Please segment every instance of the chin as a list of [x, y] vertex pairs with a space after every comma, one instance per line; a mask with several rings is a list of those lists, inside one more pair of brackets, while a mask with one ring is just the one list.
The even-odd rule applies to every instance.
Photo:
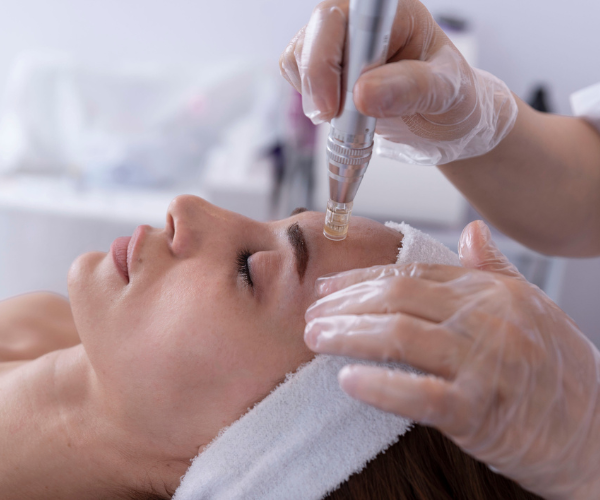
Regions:
[[95, 321], [110, 300], [111, 289], [116, 287], [120, 278], [110, 256], [103, 252], [91, 252], [78, 256], [70, 267], [68, 274], [68, 291], [73, 315], [80, 337], [86, 330], [86, 324]]
[[90, 281], [107, 254], [103, 252], [90, 252], [81, 255], [74, 260], [69, 269], [67, 277], [69, 296], [72, 296], [81, 286], [83, 284]]

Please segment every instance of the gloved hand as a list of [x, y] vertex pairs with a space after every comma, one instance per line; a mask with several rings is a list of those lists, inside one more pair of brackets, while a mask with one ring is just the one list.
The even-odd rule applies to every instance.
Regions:
[[535, 493], [550, 499], [587, 499], [600, 498], [600, 354], [569, 317], [540, 290], [526, 281], [492, 243], [488, 228], [481, 222], [474, 222], [464, 230], [459, 245], [461, 261], [466, 268], [437, 265], [384, 266], [347, 272], [320, 279], [317, 284], [321, 298], [307, 310], [305, 340], [313, 351], [374, 360], [404, 362], [426, 373], [421, 375], [369, 366], [346, 366], [339, 374], [340, 386], [351, 396], [387, 411], [396, 413], [441, 430], [466, 452]]
[[[517, 115], [517, 105], [508, 87], [493, 75], [470, 67], [419, 0], [400, 0], [389, 44], [387, 64], [367, 72], [359, 78], [354, 89], [354, 99], [357, 109], [366, 115], [378, 118], [376, 132], [381, 136], [376, 142], [376, 153], [406, 162], [425, 165], [442, 164], [483, 154], [494, 148], [511, 130]], [[281, 73], [302, 95], [305, 114], [316, 123], [329, 121], [338, 113], [344, 43], [348, 12], [348, 0], [326, 0], [315, 8], [309, 22], [292, 40], [280, 58]]]

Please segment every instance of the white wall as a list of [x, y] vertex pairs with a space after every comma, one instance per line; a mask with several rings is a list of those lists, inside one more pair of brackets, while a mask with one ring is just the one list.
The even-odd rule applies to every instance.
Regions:
[[314, 3], [306, 0], [212, 0], [10, 0], [0, 5], [0, 87], [4, 83], [8, 69], [17, 54], [21, 51], [44, 48], [66, 51], [84, 60], [105, 64], [126, 61], [167, 63], [177, 65], [200, 64], [226, 57], [257, 58], [275, 63], [287, 42], [309, 17]]
[[557, 304], [568, 314], [572, 317], [583, 332], [600, 348], [600, 312], [599, 308], [600, 300], [600, 258], [593, 259], [565, 259], [560, 263], [564, 266], [561, 285], [556, 298]]
[[[307, 20], [316, 0], [121, 0], [9, 0], [2, 2], [0, 14], [0, 91], [3, 86], [9, 66], [19, 52], [32, 49], [49, 48], [68, 51], [83, 59], [104, 63], [119, 61], [167, 62], [173, 64], [198, 64], [224, 57], [256, 57], [276, 63], [279, 54], [293, 35]], [[425, 0], [425, 4], [434, 12], [453, 10], [471, 17], [480, 42], [480, 66], [502, 77], [518, 95], [525, 95], [536, 81], [547, 81], [552, 84], [556, 106], [561, 113], [568, 113], [568, 96], [572, 91], [600, 80], [600, 65], [598, 61], [600, 2], [592, 0], [506, 0], [499, 2], [484, 0]]]
[[501, 77], [519, 96], [527, 96], [532, 86], [537, 82], [544, 81], [550, 83], [556, 111], [563, 113], [570, 113], [568, 97], [573, 91], [600, 81], [600, 61], [598, 55], [600, 44], [600, 2], [593, 0], [514, 0], [493, 1], [487, 0], [425, 0], [424, 2], [433, 13], [448, 9], [468, 15], [474, 20], [474, 28], [480, 43], [479, 66]]

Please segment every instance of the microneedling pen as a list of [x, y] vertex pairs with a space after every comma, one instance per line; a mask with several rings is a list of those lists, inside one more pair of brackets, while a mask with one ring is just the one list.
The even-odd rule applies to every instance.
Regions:
[[327, 148], [330, 196], [327, 206], [323, 233], [329, 240], [340, 241], [346, 238], [354, 199], [371, 157], [372, 153], [376, 119], [362, 114], [355, 107], [353, 97], [354, 84], [362, 73], [383, 64], [386, 60], [390, 34], [396, 12], [398, 0], [350, 0], [348, 28], [345, 42], [341, 94], [340, 112], [332, 121], [327, 143]]

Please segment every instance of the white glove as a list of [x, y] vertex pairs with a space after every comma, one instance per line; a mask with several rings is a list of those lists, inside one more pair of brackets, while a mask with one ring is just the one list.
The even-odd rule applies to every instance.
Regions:
[[600, 354], [569, 317], [540, 290], [526, 281], [492, 243], [488, 228], [479, 221], [466, 227], [460, 242], [460, 258], [465, 268], [437, 265], [384, 266], [347, 272], [320, 279], [317, 285], [321, 299], [307, 309], [305, 339], [310, 348], [318, 352], [376, 360], [405, 362], [426, 373], [421, 375], [367, 366], [346, 366], [339, 375], [342, 388], [351, 396], [383, 409], [438, 428], [465, 451], [526, 488], [548, 499], [600, 499]]
[[[506, 85], [491, 74], [472, 68], [436, 23], [426, 8], [417, 0], [400, 0], [389, 44], [387, 64], [367, 72], [358, 80], [354, 89], [354, 100], [358, 110], [366, 115], [378, 118], [376, 152], [384, 156], [410, 163], [427, 165], [448, 163], [452, 161], [481, 155], [493, 149], [512, 129], [518, 112], [516, 101]], [[309, 22], [292, 40], [280, 58], [281, 74], [302, 94], [304, 111], [315, 123], [330, 121], [339, 111], [343, 53], [348, 11], [348, 0], [326, 0], [316, 7]]]

